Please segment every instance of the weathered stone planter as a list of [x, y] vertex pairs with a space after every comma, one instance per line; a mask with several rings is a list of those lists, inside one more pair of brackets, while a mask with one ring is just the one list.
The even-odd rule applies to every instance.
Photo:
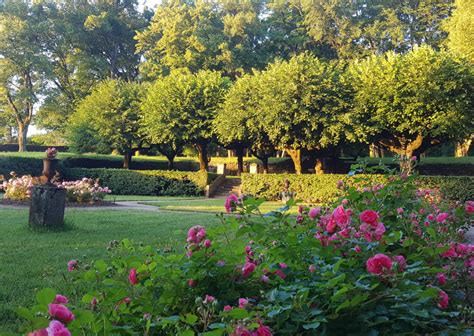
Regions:
[[33, 186], [31, 197], [29, 217], [29, 225], [33, 228], [49, 228], [58, 229], [64, 227], [64, 218], [66, 194], [66, 190], [50, 185]]
[[52, 185], [51, 180], [55, 175], [59, 160], [57, 159], [48, 158], [44, 158], [43, 161], [43, 170], [42, 172], [43, 174], [47, 179], [46, 185]]

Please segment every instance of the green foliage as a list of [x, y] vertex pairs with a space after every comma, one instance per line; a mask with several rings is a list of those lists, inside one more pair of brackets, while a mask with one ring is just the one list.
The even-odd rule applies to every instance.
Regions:
[[397, 154], [410, 156], [419, 154], [434, 144], [449, 140], [463, 140], [470, 136], [474, 127], [474, 74], [472, 66], [454, 59], [448, 52], [437, 52], [427, 47], [420, 47], [404, 55], [389, 53], [385, 55], [375, 56], [363, 61], [357, 62], [351, 67], [351, 80], [356, 91], [351, 122], [355, 124], [358, 134], [369, 136]]
[[455, 0], [455, 8], [451, 17], [446, 21], [446, 28], [449, 34], [447, 44], [450, 50], [467, 58], [474, 64], [474, 45], [472, 42], [472, 37], [474, 34], [474, 24], [473, 20], [474, 14], [474, 3], [469, 0]]
[[[280, 199], [286, 179], [290, 181], [290, 191], [296, 193], [296, 198], [304, 201], [313, 203], [326, 204], [336, 199], [340, 195], [340, 191], [337, 187], [337, 181], [343, 181], [350, 184], [354, 178], [347, 175], [330, 174], [324, 175], [313, 175], [307, 174], [303, 175], [285, 174], [242, 174], [242, 189], [245, 194], [251, 195], [269, 200], [276, 200]], [[416, 180], [420, 188], [439, 189], [443, 196], [450, 200], [461, 201], [470, 200], [474, 198], [474, 177], [470, 176], [418, 176]], [[384, 175], [357, 175], [357, 179], [364, 178], [375, 183], [385, 184], [387, 181]]]
[[216, 177], [215, 174], [203, 172], [152, 171], [135, 171], [120, 169], [103, 169], [97, 168], [93, 169], [79, 168], [68, 168], [62, 170], [62, 178], [66, 180], [78, 180], [84, 177], [95, 179], [99, 179], [101, 184], [111, 189], [113, 194], [124, 195], [147, 195], [160, 196], [164, 195], [175, 196], [197, 196], [203, 194], [205, 186], [211, 182]]

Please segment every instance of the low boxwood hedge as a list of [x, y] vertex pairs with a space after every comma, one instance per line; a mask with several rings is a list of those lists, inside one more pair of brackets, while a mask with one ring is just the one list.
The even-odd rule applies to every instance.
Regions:
[[216, 178], [216, 174], [201, 172], [158, 171], [142, 171], [119, 169], [104, 169], [96, 168], [92, 169], [82, 168], [64, 168], [61, 173], [63, 180], [77, 180], [86, 177], [100, 180], [101, 184], [110, 188], [113, 194], [124, 195], [141, 195], [172, 196], [195, 196], [202, 195], [207, 184]]
[[[341, 180], [346, 181], [351, 179], [348, 175], [336, 174], [317, 175], [305, 174], [301, 175], [289, 174], [242, 174], [242, 191], [246, 194], [264, 198], [268, 200], [278, 200], [284, 188], [285, 181], [289, 179], [291, 191], [296, 193], [296, 198], [307, 202], [318, 203], [327, 203], [332, 201], [338, 196], [337, 182]], [[421, 188], [436, 188], [440, 190], [447, 199], [463, 201], [474, 199], [474, 176], [419, 176], [417, 179]], [[373, 180], [374, 183], [384, 183], [386, 178], [382, 175], [363, 175], [367, 178]]]

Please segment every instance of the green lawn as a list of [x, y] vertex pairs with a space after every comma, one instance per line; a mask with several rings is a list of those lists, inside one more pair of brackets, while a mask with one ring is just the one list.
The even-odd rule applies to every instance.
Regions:
[[[161, 198], [162, 199], [153, 202], [149, 201], [140, 202], [140, 204], [152, 205], [158, 207], [162, 210], [177, 211], [203, 212], [206, 213], [216, 213], [225, 212], [224, 205], [224, 199], [208, 199], [184, 200], [178, 198], [174, 200], [165, 199]], [[281, 202], [267, 201], [260, 206], [261, 213], [265, 213], [276, 210], [285, 205]], [[289, 213], [297, 213], [297, 207], [293, 207]]]
[[190, 196], [189, 197], [179, 196], [155, 196], [133, 195], [106, 195], [106, 196], [105, 200], [110, 201], [114, 201], [118, 202], [125, 201], [156, 201], [163, 200], [167, 201], [180, 200], [188, 200], [205, 199], [202, 197], [197, 197], [199, 196], [194, 197]]
[[28, 217], [27, 210], [4, 210], [0, 211], [0, 333], [15, 330], [18, 323], [16, 315], [11, 309], [21, 305], [32, 305], [36, 290], [46, 287], [52, 287], [60, 291], [71, 292], [71, 288], [62, 278], [66, 270], [67, 261], [71, 259], [93, 260], [107, 256], [106, 248], [109, 241], [128, 238], [138, 242], [160, 246], [175, 246], [180, 248], [184, 245], [188, 228], [194, 225], [208, 226], [217, 224], [217, 218], [210, 214], [189, 214], [174, 212], [127, 212], [106, 210], [94, 211], [83, 211], [69, 208], [66, 213], [66, 220], [69, 227], [68, 231], [39, 233], [28, 230], [26, 225]]

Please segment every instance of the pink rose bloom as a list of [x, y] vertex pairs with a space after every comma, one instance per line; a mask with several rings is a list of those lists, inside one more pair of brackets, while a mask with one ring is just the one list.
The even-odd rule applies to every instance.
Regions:
[[199, 243], [205, 238], [206, 234], [205, 228], [201, 226], [197, 225], [192, 227], [188, 230], [187, 241], [188, 243], [192, 243], [197, 244]]
[[396, 256], [392, 259], [398, 264], [398, 271], [400, 272], [404, 272], [405, 269], [407, 264], [406, 265], [406, 260], [404, 256], [400, 255]]
[[204, 228], [202, 226], [198, 231], [196, 235], [197, 244], [198, 243], [199, 243], [204, 240], [206, 236], [206, 232]]
[[337, 224], [333, 216], [331, 216], [328, 221], [326, 227], [326, 231], [329, 233], [334, 233], [336, 229]]
[[321, 208], [319, 207], [314, 207], [316, 208], [311, 208], [308, 214], [311, 219], [315, 219], [320, 213], [321, 212]]
[[467, 214], [471, 214], [474, 213], [474, 201], [467, 201], [465, 204], [465, 211]]
[[272, 336], [272, 334], [271, 329], [267, 326], [265, 326], [261, 324], [260, 325], [254, 333], [254, 335], [259, 336]]
[[247, 307], [245, 306], [247, 306], [249, 302], [248, 303], [248, 299], [244, 298], [239, 298], [238, 302], [239, 304], [239, 308], [243, 309]]
[[284, 272], [279, 269], [274, 272], [278, 277], [279, 277], [284, 280], [287, 276]]
[[51, 321], [47, 329], [47, 335], [50, 336], [71, 336], [71, 333], [61, 322], [54, 320], [52, 321]]
[[288, 267], [286, 263], [279, 263], [280, 268], [284, 269]]
[[255, 270], [256, 266], [254, 263], [247, 261], [242, 268], [242, 274], [244, 278], [245, 278], [249, 277], [254, 270]]
[[268, 276], [264, 275], [262, 275], [260, 279], [261, 281], [265, 283], [269, 283], [270, 280]]
[[333, 215], [334, 218], [338, 226], [342, 228], [343, 229], [349, 225], [350, 221], [350, 212], [345, 210], [343, 206], [341, 205], [334, 210]]
[[212, 244], [211, 240], [207, 239], [206, 239], [203, 244], [205, 248], [210, 248]]
[[205, 295], [205, 298], [203, 302], [205, 304], [211, 303], [215, 301], [215, 297], [214, 297], [210, 295]]
[[237, 327], [234, 332], [229, 335], [231, 336], [254, 336], [249, 330], [242, 326], [237, 326]]
[[435, 217], [434, 214], [430, 214], [427, 216], [427, 220], [432, 221], [436, 218]]
[[377, 224], [379, 218], [379, 214], [375, 211], [371, 210], [364, 210], [360, 215], [360, 220], [371, 225], [375, 227]]
[[397, 208], [397, 213], [400, 215], [404, 213], [404, 209], [400, 207], [401, 208]]
[[444, 223], [449, 216], [449, 214], [447, 213], [441, 213], [439, 214], [438, 214], [436, 218], [436, 222], [440, 223]]
[[436, 278], [437, 276], [438, 283], [441, 285], [445, 285], [446, 283], [447, 282], [445, 273], [437, 273]]
[[223, 309], [225, 311], [231, 311], [233, 309], [232, 306], [228, 305], [225, 305]]
[[314, 273], [316, 270], [316, 269], [315, 265], [311, 264], [308, 268], [308, 269], [310, 273]]
[[95, 307], [98, 303], [98, 301], [96, 297], [93, 297], [90, 303], [91, 305], [91, 306]]
[[367, 271], [370, 273], [378, 275], [382, 275], [386, 274], [390, 272], [392, 268], [392, 260], [387, 256], [383, 254], [376, 254], [375, 256], [368, 259], [366, 263]]
[[70, 272], [78, 268], [78, 262], [75, 260], [70, 260], [68, 263], [67, 268], [69, 272]]
[[439, 292], [439, 297], [438, 306], [440, 309], [444, 309], [448, 308], [449, 302], [449, 297], [445, 291], [441, 290]]
[[457, 257], [457, 255], [454, 244], [451, 244], [450, 248], [446, 251], [441, 254], [442, 257], [451, 258]]
[[197, 285], [197, 281], [193, 279], [188, 279], [187, 282], [188, 286], [191, 287], [195, 287]]
[[138, 284], [137, 274], [137, 270], [134, 268], [132, 268], [129, 273], [128, 279], [130, 284], [134, 285]]
[[48, 331], [45, 329], [41, 329], [39, 330], [38, 330], [28, 333], [28, 336], [48, 336]]
[[70, 323], [75, 318], [72, 312], [65, 306], [61, 304], [49, 304], [48, 307], [48, 312], [51, 317], [60, 321], [66, 324]]
[[68, 298], [62, 295], [59, 294], [58, 293], [53, 301], [54, 304], [67, 304], [68, 302]]
[[237, 206], [240, 202], [239, 203], [239, 198], [234, 194], [232, 194], [228, 196], [225, 202], [225, 209], [227, 213], [230, 213], [235, 211], [237, 207]]
[[361, 253], [362, 251], [361, 247], [358, 245], [357, 244], [354, 248], [354, 251], [357, 253]]

